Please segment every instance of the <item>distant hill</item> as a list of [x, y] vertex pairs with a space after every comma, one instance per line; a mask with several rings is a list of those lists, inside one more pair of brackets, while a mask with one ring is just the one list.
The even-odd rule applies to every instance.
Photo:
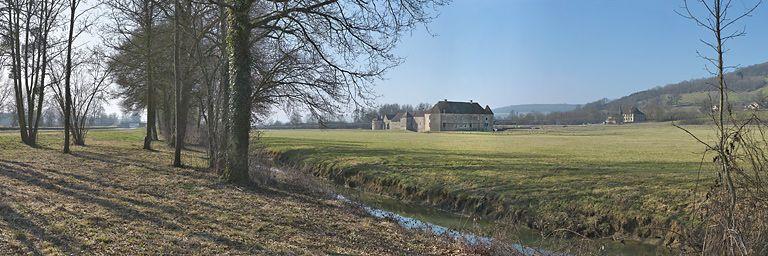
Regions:
[[[621, 111], [637, 107], [646, 114], [649, 121], [661, 121], [684, 120], [694, 122], [706, 121], [706, 115], [717, 101], [716, 77], [709, 77], [689, 80], [657, 87], [633, 93], [614, 100], [602, 99], [581, 105], [563, 104], [542, 104], [516, 105], [494, 109], [494, 113], [504, 116], [514, 111], [518, 116], [507, 121], [518, 124], [568, 124], [601, 123], [609, 116], [617, 116]], [[725, 78], [729, 91], [729, 101], [732, 105], [734, 110], [743, 110], [748, 105], [756, 103], [764, 110], [768, 110], [768, 62], [740, 68], [726, 74]]]
[[[716, 92], [714, 85], [718, 83], [715, 77], [708, 78], [695, 79], [667, 85], [633, 93], [627, 96], [611, 101], [608, 105], [634, 105], [641, 106], [657, 104], [668, 105], [672, 107], [692, 106], [703, 105], [709, 101], [710, 93]], [[726, 74], [726, 82], [728, 87], [731, 92], [730, 99], [735, 106], [742, 104], [747, 104], [754, 101], [763, 101], [768, 90], [768, 62], [741, 68]]]
[[[702, 118], [717, 101], [716, 77], [709, 77], [680, 82], [637, 92], [615, 100], [608, 101], [599, 108], [608, 115], [615, 115], [622, 109], [637, 107], [647, 114], [650, 120], [655, 121], [688, 120]], [[762, 109], [768, 109], [768, 62], [740, 68], [725, 75], [726, 83], [729, 90], [729, 101], [735, 110], [741, 110], [751, 103], [758, 103]]]
[[541, 113], [564, 112], [571, 111], [576, 109], [581, 105], [571, 104], [522, 104], [520, 105], [512, 105], [493, 109], [493, 112], [497, 115], [506, 115], [510, 113], [524, 114], [531, 113]]

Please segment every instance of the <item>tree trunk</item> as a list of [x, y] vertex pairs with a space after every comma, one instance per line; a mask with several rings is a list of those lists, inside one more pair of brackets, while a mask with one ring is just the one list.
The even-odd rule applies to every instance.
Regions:
[[215, 167], [220, 174], [226, 166], [226, 153], [228, 149], [229, 123], [229, 104], [230, 92], [229, 75], [228, 50], [227, 45], [225, 42], [227, 38], [227, 12], [226, 8], [222, 6], [220, 9], [221, 22], [220, 20], [220, 35], [222, 44], [220, 45], [221, 59], [220, 90], [219, 108], [220, 112], [219, 117], [220, 132], [218, 135], [218, 145]]
[[153, 140], [157, 140], [156, 131], [156, 124], [154, 96], [153, 74], [152, 51], [152, 43], [151, 45], [153, 24], [152, 17], [152, 9], [153, 9], [151, 1], [147, 0], [144, 3], [144, 9], [146, 33], [145, 47], [146, 49], [146, 65], [147, 99], [147, 117], [146, 132], [143, 149], [148, 150], [152, 150], [151, 143]]
[[159, 135], [158, 131], [159, 121], [158, 115], [157, 104], [153, 98], [153, 107], [152, 114], [154, 118], [153, 117], [152, 135], [152, 140], [154, 141], [158, 141], [159, 139]]
[[[187, 117], [189, 112], [187, 107], [188, 103], [188, 96], [186, 83], [187, 79], [185, 74], [188, 69], [186, 65], [182, 64], [181, 59], [182, 49], [185, 53], [189, 51], [188, 42], [185, 32], [181, 31], [182, 28], [180, 20], [185, 20], [184, 25], [188, 26], [187, 17], [192, 9], [190, 1], [185, 8], [180, 5], [180, 0], [175, 0], [175, 14], [174, 21], [175, 25], [174, 34], [174, 80], [176, 92], [175, 99], [175, 128], [174, 159], [173, 166], [178, 167], [182, 167], [181, 152], [184, 147], [184, 143], [186, 132]], [[187, 58], [184, 59], [186, 64]]]
[[19, 128], [20, 135], [22, 142], [33, 147], [34, 143], [30, 143], [26, 122], [25, 109], [23, 94], [23, 87], [21, 79], [22, 78], [21, 69], [21, 57], [20, 59], [21, 51], [20, 25], [21, 19], [20, 21], [18, 10], [15, 8], [7, 8], [10, 22], [8, 26], [10, 31], [12, 47], [11, 45], [12, 68], [14, 91], [17, 120], [17, 124]]
[[227, 157], [227, 164], [223, 174], [224, 179], [229, 182], [241, 184], [249, 184], [249, 171], [248, 160], [251, 102], [251, 96], [252, 90], [250, 76], [251, 72], [250, 40], [249, 14], [252, 2], [248, 0], [230, 0], [226, 2], [231, 5], [228, 9], [228, 31], [226, 43], [228, 49], [230, 72], [230, 84], [232, 91], [230, 102], [231, 112], [231, 118], [228, 150]]
[[74, 145], [85, 146], [85, 126], [86, 118], [84, 113], [78, 113], [78, 111], [73, 111], [72, 116], [74, 121], [71, 127], [72, 129], [72, 137], [74, 141]]
[[77, 5], [76, 0], [72, 0], [70, 3], [70, 10], [69, 31], [67, 45], [67, 54], [65, 76], [65, 99], [64, 120], [64, 136], [65, 134], [63, 153], [70, 153], [70, 141], [71, 119], [72, 100], [71, 97], [71, 83], [72, 61], [72, 53], [73, 35], [75, 19], [75, 14]]

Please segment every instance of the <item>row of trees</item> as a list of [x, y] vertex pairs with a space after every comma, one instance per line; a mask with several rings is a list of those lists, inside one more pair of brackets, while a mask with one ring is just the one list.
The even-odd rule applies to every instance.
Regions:
[[90, 19], [78, 20], [86, 12], [78, 12], [79, 0], [49, 0], [45, 1], [25, 0], [4, 0], [0, 5], [0, 36], [2, 43], [0, 50], [0, 60], [3, 64], [3, 73], [10, 79], [3, 81], [0, 100], [8, 99], [11, 103], [0, 101], [5, 108], [12, 108], [10, 112], [15, 113], [22, 142], [32, 146], [36, 145], [38, 132], [41, 123], [46, 102], [55, 102], [64, 118], [65, 134], [64, 152], [69, 152], [69, 136], [73, 134], [75, 144], [84, 144], [85, 128], [92, 111], [104, 101], [108, 84], [103, 64], [93, 55], [99, 50], [91, 49], [74, 49], [75, 40], [80, 34], [89, 30]]
[[110, 61], [123, 97], [123, 106], [128, 109], [146, 108], [148, 118], [145, 148], [149, 149], [151, 140], [156, 139], [158, 122], [162, 133], [176, 149], [174, 165], [181, 166], [180, 151], [184, 147], [187, 123], [195, 123], [209, 135], [207, 141], [211, 167], [221, 171], [226, 179], [233, 182], [247, 182], [249, 133], [252, 122], [274, 106], [304, 110], [317, 117], [338, 112], [340, 104], [366, 105], [370, 99], [370, 83], [401, 60], [390, 53], [402, 32], [429, 20], [429, 9], [441, 5], [441, 1], [375, 1], [369, 2], [347, 1], [234, 1], [207, 3], [184, 1], [169, 2], [149, 1], [115, 1], [109, 3], [114, 11], [115, 29], [122, 37], [114, 43], [117, 52]]
[[[122, 116], [114, 113], [108, 114], [102, 104], [91, 108], [92, 113], [87, 116], [83, 116], [83, 121], [85, 119], [83, 131], [87, 131], [89, 128], [96, 127], [110, 127], [119, 126], [132, 121], [127, 116]], [[50, 102], [46, 104], [44, 102], [44, 108], [41, 114], [40, 128], [63, 127], [64, 121], [59, 104]], [[0, 127], [18, 127], [17, 115], [11, 107], [9, 112], [0, 112]]]
[[354, 110], [348, 113], [340, 113], [336, 115], [329, 113], [324, 113], [320, 116], [312, 114], [307, 115], [303, 115], [298, 111], [293, 111], [288, 115], [289, 120], [285, 123], [278, 120], [261, 124], [260, 127], [266, 127], [271, 129], [292, 128], [305, 128], [309, 129], [322, 128], [362, 129], [370, 129], [372, 120], [378, 118], [385, 116], [393, 116], [398, 113], [411, 112], [409, 113], [423, 112], [430, 109], [431, 105], [427, 103], [421, 103], [416, 105], [404, 104], [383, 104], [375, 107], [359, 106]]
[[[162, 138], [175, 148], [174, 166], [182, 166], [181, 152], [187, 142], [188, 130], [204, 134], [212, 169], [219, 170], [228, 182], [249, 183], [249, 134], [252, 124], [273, 107], [306, 112], [318, 118], [336, 115], [343, 105], [368, 106], [372, 100], [371, 84], [402, 60], [391, 52], [403, 34], [430, 21], [437, 8], [446, 4], [446, 0], [298, 0], [294, 1], [254, 0], [195, 1], [189, 0], [110, 0], [99, 2], [84, 2], [80, 0], [2, 0], [2, 60], [9, 62], [14, 112], [18, 115], [21, 141], [35, 146], [44, 102], [50, 98], [60, 106], [65, 126], [64, 152], [69, 152], [71, 134], [75, 144], [84, 144], [87, 118], [105, 96], [108, 87], [114, 83], [122, 106], [127, 111], [145, 111], [147, 119], [144, 149], [152, 150], [152, 141]], [[93, 51], [78, 44], [78, 36], [95, 28], [100, 36], [92, 36], [91, 41], [99, 41], [107, 47]]]

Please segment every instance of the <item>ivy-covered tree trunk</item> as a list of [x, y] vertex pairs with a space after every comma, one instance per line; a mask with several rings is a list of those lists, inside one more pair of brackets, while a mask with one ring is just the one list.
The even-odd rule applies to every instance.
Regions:
[[251, 57], [250, 52], [250, 35], [249, 14], [252, 4], [250, 0], [228, 0], [226, 4], [229, 4], [227, 21], [228, 23], [226, 44], [229, 61], [231, 95], [230, 102], [231, 114], [227, 158], [227, 163], [223, 175], [224, 179], [229, 182], [241, 184], [247, 184], [249, 180], [249, 174], [248, 159], [251, 105], [251, 96], [252, 92], [250, 72]]

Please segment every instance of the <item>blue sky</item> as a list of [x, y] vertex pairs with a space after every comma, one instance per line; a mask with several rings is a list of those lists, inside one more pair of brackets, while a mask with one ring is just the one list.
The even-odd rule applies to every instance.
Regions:
[[[616, 98], [637, 91], [689, 79], [707, 76], [702, 59], [697, 58], [696, 50], [706, 50], [698, 38], [710, 38], [702, 29], [675, 13], [682, 4], [682, 0], [638, 0], [634, 1], [592, 0], [455, 0], [451, 5], [441, 9], [441, 15], [427, 27], [437, 36], [430, 36], [421, 28], [403, 39], [396, 52], [406, 59], [405, 63], [391, 70], [376, 86], [380, 103], [405, 103], [434, 102], [446, 98], [452, 100], [473, 100], [496, 107], [514, 104], [541, 103], [584, 103], [605, 97]], [[768, 6], [762, 6], [755, 14], [742, 22], [740, 27], [746, 26], [748, 35], [730, 44], [731, 51], [726, 60], [731, 64], [750, 65], [768, 61]], [[751, 0], [735, 0], [739, 11]]]

